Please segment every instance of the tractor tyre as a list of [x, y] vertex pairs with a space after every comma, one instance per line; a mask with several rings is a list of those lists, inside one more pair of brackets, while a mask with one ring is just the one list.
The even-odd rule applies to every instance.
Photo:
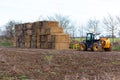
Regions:
[[86, 51], [87, 49], [85, 43], [80, 43], [79, 48], [80, 51]]
[[103, 51], [101, 45], [97, 44], [99, 43], [94, 43], [93, 46], [92, 50], [96, 52], [99, 51]]
[[109, 47], [111, 48], [106, 48], [103, 50], [108, 51], [112, 51], [112, 46]]

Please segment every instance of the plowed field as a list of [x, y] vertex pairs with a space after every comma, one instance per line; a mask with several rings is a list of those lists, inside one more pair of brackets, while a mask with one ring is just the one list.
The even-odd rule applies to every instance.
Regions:
[[120, 53], [119, 51], [105, 52], [95, 52], [87, 51], [85, 52], [73, 50], [57, 50], [39, 49], [26, 49], [8, 48], [0, 48], [0, 80], [120, 80]]

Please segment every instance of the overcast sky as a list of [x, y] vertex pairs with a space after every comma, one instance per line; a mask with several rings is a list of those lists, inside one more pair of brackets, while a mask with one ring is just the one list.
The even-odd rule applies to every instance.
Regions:
[[120, 0], [0, 0], [0, 26], [4, 25], [6, 23], [10, 20], [15, 20], [25, 22], [30, 22], [38, 20], [41, 15], [41, 17], [50, 16], [56, 14], [60, 14], [65, 15], [70, 17], [73, 21], [78, 22], [81, 24], [86, 21], [90, 18], [95, 17], [98, 19], [102, 19], [104, 16], [108, 15], [108, 13], [114, 16], [117, 15], [117, 16], [119, 15], [120, 17]]

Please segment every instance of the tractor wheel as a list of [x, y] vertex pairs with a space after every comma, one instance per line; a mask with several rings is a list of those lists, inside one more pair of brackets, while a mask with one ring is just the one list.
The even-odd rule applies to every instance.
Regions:
[[112, 46], [109, 47], [111, 48], [106, 48], [103, 50], [108, 51], [112, 51]]
[[102, 47], [97, 43], [94, 43], [93, 46], [92, 50], [96, 52], [98, 51], [102, 51]]
[[79, 50], [84, 51], [86, 51], [86, 45], [84, 43], [80, 43]]

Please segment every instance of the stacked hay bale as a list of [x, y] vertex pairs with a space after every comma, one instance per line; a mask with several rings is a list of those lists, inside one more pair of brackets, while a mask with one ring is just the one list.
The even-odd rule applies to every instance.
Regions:
[[63, 29], [57, 25], [59, 24], [59, 23], [55, 21], [40, 21], [32, 23], [19, 24], [15, 26], [16, 36], [15, 34], [16, 38], [16, 47], [25, 48], [35, 48], [50, 49], [68, 49], [69, 47], [69, 36], [68, 34], [64, 34], [63, 31]]

